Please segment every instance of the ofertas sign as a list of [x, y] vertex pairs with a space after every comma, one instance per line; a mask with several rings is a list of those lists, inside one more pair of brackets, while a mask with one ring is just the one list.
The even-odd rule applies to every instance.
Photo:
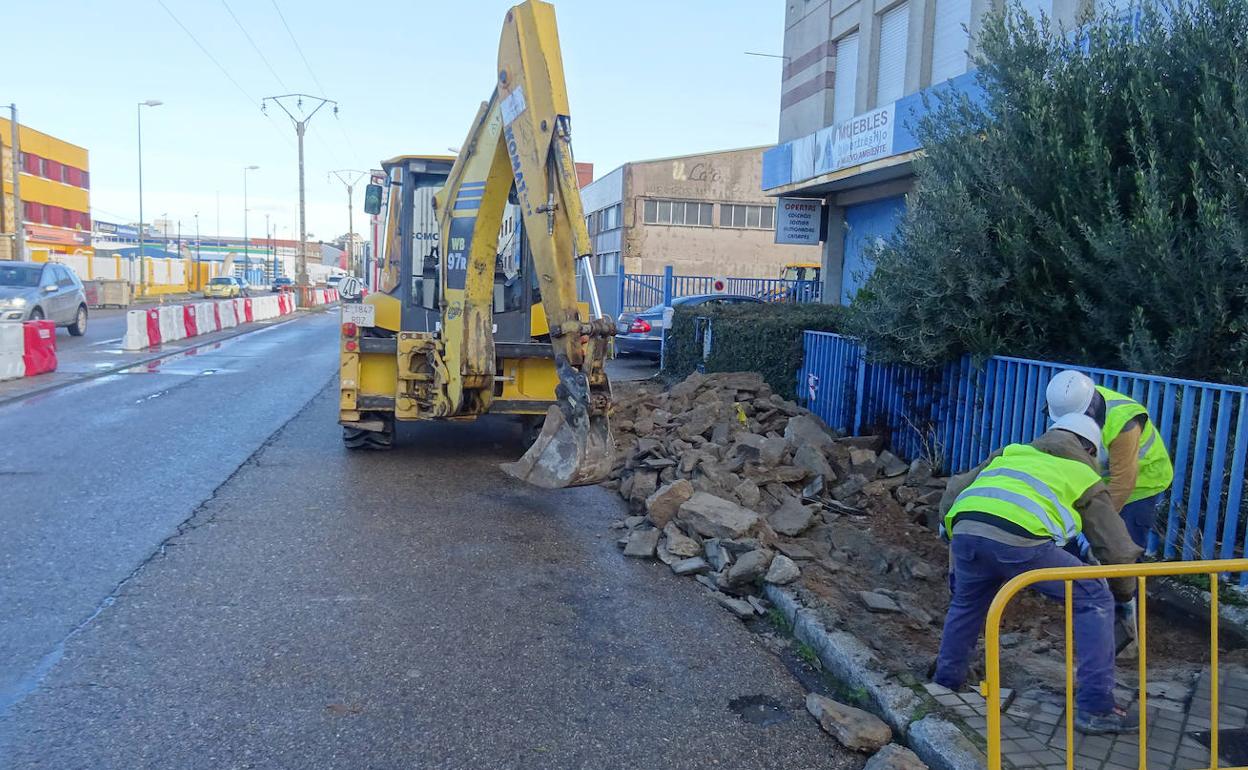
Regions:
[[782, 197], [778, 199], [775, 236], [775, 243], [780, 244], [819, 245], [823, 230], [823, 204], [821, 200], [802, 198], [786, 198]]

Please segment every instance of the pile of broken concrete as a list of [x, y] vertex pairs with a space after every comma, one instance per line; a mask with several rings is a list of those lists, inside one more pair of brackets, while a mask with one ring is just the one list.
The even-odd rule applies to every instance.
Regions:
[[620, 540], [626, 556], [661, 559], [678, 575], [693, 576], [709, 588], [718, 602], [743, 619], [767, 610], [758, 593], [762, 584], [786, 585], [799, 580], [804, 564], [816, 564], [831, 573], [843, 569], [834, 550], [824, 553], [810, 547], [810, 532], [841, 518], [883, 511], [932, 526], [944, 484], [924, 461], [907, 464], [883, 448], [879, 437], [840, 437], [811, 412], [775, 394], [756, 372], [695, 374], [667, 390], [644, 387], [618, 401], [613, 426], [619, 450], [616, 468], [609, 482], [629, 504], [631, 515], [613, 526], [626, 531]]

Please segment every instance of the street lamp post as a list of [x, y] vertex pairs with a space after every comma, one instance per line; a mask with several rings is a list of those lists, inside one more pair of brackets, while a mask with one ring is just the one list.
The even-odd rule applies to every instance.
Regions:
[[[139, 232], [138, 255], [139, 270], [140, 274], [138, 284], [139, 294], [143, 293], [145, 286], [144, 251], [144, 242], [143, 189], [142, 156], [141, 111], [142, 107], [155, 107], [163, 104], [162, 100], [150, 99], [138, 103], [136, 108], [137, 126], [138, 152]], [[132, 284], [134, 284], [132, 272]]]
[[202, 282], [200, 270], [201, 254], [200, 250], [201, 246], [199, 224], [199, 212], [195, 212], [194, 216], [195, 220], [196, 243], [195, 252], [195, 291], [202, 291]]
[[247, 186], [247, 175], [249, 171], [260, 169], [258, 165], [250, 165], [243, 168], [244, 196], [244, 241], [243, 245], [244, 265], [244, 281], [249, 280], [250, 261], [249, 254], [248, 221], [249, 217]]

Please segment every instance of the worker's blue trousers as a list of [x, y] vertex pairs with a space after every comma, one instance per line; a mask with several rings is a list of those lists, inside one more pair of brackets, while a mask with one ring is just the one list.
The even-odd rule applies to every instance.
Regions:
[[1121, 515], [1133, 541], [1142, 548], [1148, 549], [1148, 537], [1157, 522], [1159, 505], [1163, 496], [1159, 493], [1158, 495], [1134, 501], [1125, 505], [1121, 511]]
[[[965, 683], [970, 658], [984, 625], [989, 605], [999, 589], [1006, 581], [1024, 572], [1040, 568], [1085, 566], [1081, 561], [1052, 543], [1035, 546], [1013, 546], [977, 536], [955, 534], [952, 539], [950, 580], [952, 597], [945, 621], [934, 681], [956, 691]], [[1073, 583], [1074, 629], [1077, 670], [1076, 704], [1081, 712], [1106, 713], [1114, 708], [1114, 600], [1104, 580], [1084, 580]], [[1044, 582], [1031, 586], [1046, 596], [1064, 601], [1064, 585], [1060, 582]]]

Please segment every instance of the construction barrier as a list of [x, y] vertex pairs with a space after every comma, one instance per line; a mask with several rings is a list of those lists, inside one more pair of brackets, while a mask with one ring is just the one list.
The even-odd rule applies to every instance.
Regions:
[[1209, 768], [1219, 768], [1219, 605], [1220, 573], [1248, 573], [1248, 559], [1233, 559], [1049, 568], [1028, 571], [1008, 581], [997, 593], [988, 611], [985, 627], [985, 678], [984, 691], [987, 707], [988, 770], [1000, 770], [1004, 767], [1002, 733], [1001, 694], [1001, 627], [1004, 611], [1012, 599], [1025, 588], [1044, 582], [1064, 583], [1065, 615], [1065, 739], [1066, 767], [1072, 770], [1076, 767], [1074, 730], [1075, 699], [1074, 581], [1131, 578], [1137, 580], [1138, 712], [1140, 716], [1138, 739], [1138, 768], [1144, 770], [1148, 764], [1147, 598], [1146, 578], [1186, 575], [1203, 575], [1208, 577], [1210, 592], [1209, 650], [1210, 690]]
[[25, 373], [24, 352], [24, 330], [21, 324], [14, 322], [2, 322], [0, 326], [0, 381], [22, 377]]
[[198, 336], [198, 321], [197, 308], [195, 304], [186, 304], [181, 307], [184, 318], [184, 328], [187, 337], [191, 337]]
[[32, 376], [54, 371], [57, 367], [56, 344], [56, 327], [54, 321], [44, 320], [23, 322], [24, 340], [23, 360], [24, 364], [24, 376]]
[[[244, 323], [268, 320], [293, 313], [296, 304], [286, 295], [167, 305], [141, 310], [132, 310], [127, 313], [127, 326], [122, 346], [127, 351], [140, 350], [183, 339], [235, 327]], [[0, 372], [4, 371], [1, 362]]]

